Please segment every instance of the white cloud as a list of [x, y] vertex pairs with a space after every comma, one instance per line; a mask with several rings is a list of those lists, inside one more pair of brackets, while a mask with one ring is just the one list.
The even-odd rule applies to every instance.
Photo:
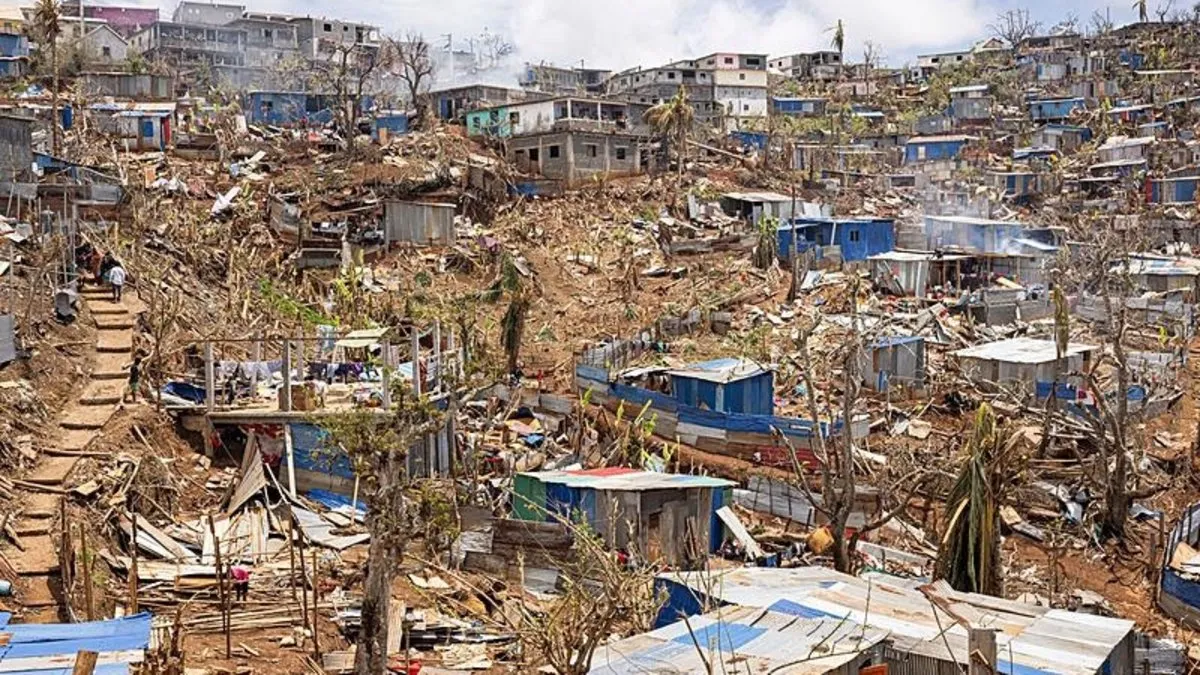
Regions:
[[[378, 0], [371, 3], [347, 3], [336, 0], [241, 0], [257, 10], [336, 17], [378, 23], [387, 33], [422, 32], [433, 44], [441, 44], [443, 34], [453, 33], [457, 46], [486, 29], [506, 35], [518, 48], [518, 60], [569, 65], [583, 61], [590, 66], [618, 70], [637, 65], [648, 66], [718, 51], [747, 51], [780, 55], [829, 47], [829, 27], [842, 18], [845, 27], [847, 60], [860, 60], [864, 41], [870, 40], [881, 46], [888, 63], [898, 66], [920, 52], [964, 48], [987, 34], [987, 25], [999, 10], [1024, 0]], [[1093, 8], [1102, 7], [1106, 0], [1066, 0], [1032, 8], [1047, 25], [1059, 19], [1058, 14], [1073, 11], [1085, 21]], [[174, 0], [158, 0], [169, 17]], [[156, 0], [91, 0], [132, 4]]]
[[699, 56], [716, 51], [752, 51], [778, 55], [828, 47], [832, 35], [825, 31], [841, 17], [845, 25], [847, 58], [857, 59], [865, 39], [881, 44], [893, 61], [923, 50], [967, 45], [982, 34], [991, 12], [978, 0], [781, 0], [601, 0], [579, 1], [547, 0], [388, 0], [374, 3], [348, 4], [327, 0], [251, 0], [251, 5], [262, 10], [359, 18], [382, 25], [389, 33], [415, 29], [431, 39], [450, 32], [464, 39], [487, 28], [510, 37], [524, 60], [551, 62], [564, 65], [584, 60], [587, 64], [615, 69]]

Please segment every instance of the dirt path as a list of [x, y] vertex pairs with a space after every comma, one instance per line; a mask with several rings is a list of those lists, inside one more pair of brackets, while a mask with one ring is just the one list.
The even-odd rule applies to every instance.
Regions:
[[72, 474], [121, 402], [128, 372], [121, 368], [130, 361], [134, 338], [135, 302], [126, 298], [120, 303], [113, 302], [107, 288], [87, 287], [81, 293], [90, 318], [96, 325], [96, 346], [87, 369], [92, 374], [81, 383], [75, 400], [60, 413], [57, 438], [47, 447], [42, 447], [37, 465], [23, 479], [29, 486], [18, 494], [20, 510], [11, 523], [13, 532], [20, 541], [20, 548], [9, 540], [0, 551], [21, 576], [16, 588], [17, 600], [26, 608], [25, 621], [57, 621], [61, 590], [58, 553], [61, 541], [60, 514]]

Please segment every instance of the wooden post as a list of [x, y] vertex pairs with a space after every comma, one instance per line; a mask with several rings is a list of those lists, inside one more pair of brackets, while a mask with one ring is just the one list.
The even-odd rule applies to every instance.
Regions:
[[88, 621], [95, 621], [94, 601], [91, 570], [91, 560], [87, 542], [86, 530], [82, 525], [79, 529], [80, 539], [80, 546], [82, 561], [82, 572], [84, 585], [85, 605], [86, 617]]
[[287, 530], [290, 565], [290, 572], [289, 579], [293, 603], [298, 600], [298, 595], [296, 583], [296, 576], [295, 538], [294, 525], [290, 513], [287, 520], [288, 525]]
[[294, 454], [294, 442], [291, 431], [290, 424], [284, 423], [284, 430], [285, 451], [287, 463], [288, 473], [289, 492], [293, 498], [297, 497]]
[[420, 396], [422, 389], [422, 385], [420, 371], [420, 330], [418, 326], [414, 324], [412, 328], [411, 343], [412, 372], [413, 390], [416, 395]]
[[130, 614], [137, 614], [139, 611], [139, 601], [138, 597], [139, 589], [139, 576], [138, 565], [139, 553], [137, 541], [139, 531], [138, 527], [137, 514], [131, 512], [131, 519], [132, 523], [131, 530], [132, 534], [131, 547], [131, 563], [129, 573], [129, 590]]
[[220, 545], [220, 541], [217, 536], [213, 517], [211, 512], [208, 517], [210, 533], [213, 538], [216, 576], [222, 613], [222, 627], [225, 633], [226, 641], [226, 659], [231, 658], [231, 632], [229, 622], [229, 602], [225, 571], [222, 564]]
[[391, 406], [391, 393], [390, 395], [392, 362], [391, 357], [391, 348], [390, 341], [385, 339], [381, 344], [382, 380], [381, 384], [382, 388], [381, 397], [383, 410], [389, 410]]
[[442, 389], [442, 379], [443, 373], [442, 362], [441, 339], [441, 331], [440, 320], [435, 319], [433, 326], [433, 362], [436, 368], [434, 375], [434, 381], [437, 393], [441, 393]]
[[253, 347], [252, 355], [255, 365], [251, 378], [252, 382], [252, 394], [257, 395], [257, 386], [259, 382], [259, 373], [260, 369], [257, 364], [262, 362], [262, 343], [261, 334], [257, 334], [255, 340]]
[[205, 371], [204, 375], [205, 381], [206, 405], [207, 410], [211, 413], [215, 410], [215, 367], [212, 342], [210, 341], [205, 343], [204, 355], [205, 361]]
[[968, 675], [996, 675], [997, 654], [996, 639], [994, 629], [975, 628], [971, 627], [968, 633], [968, 658], [969, 662]]
[[296, 539], [297, 551], [300, 564], [302, 603], [301, 601], [302, 619], [306, 628], [312, 628], [309, 621], [308, 606], [308, 575], [306, 570], [306, 566], [304, 552], [304, 536], [302, 528]]
[[321, 661], [321, 654], [319, 644], [319, 624], [318, 620], [319, 614], [318, 610], [319, 594], [319, 569], [317, 556], [318, 552], [316, 548], [312, 548], [312, 561], [313, 601], [311, 617], [312, 617], [312, 628], [314, 655], [315, 659], [318, 663]]
[[72, 671], [72, 675], [93, 675], [97, 663], [98, 653], [94, 651], [80, 650], [76, 655], [74, 666]]
[[284, 387], [284, 396], [281, 402], [282, 410], [289, 413], [292, 409], [292, 347], [290, 340], [284, 339], [283, 361]]

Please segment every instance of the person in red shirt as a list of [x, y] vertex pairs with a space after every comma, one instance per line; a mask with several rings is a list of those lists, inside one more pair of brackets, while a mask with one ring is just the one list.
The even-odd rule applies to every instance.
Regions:
[[233, 587], [235, 594], [235, 599], [240, 602], [246, 600], [248, 595], [250, 574], [250, 570], [242, 565], [236, 565], [231, 570], [231, 574], [233, 581]]

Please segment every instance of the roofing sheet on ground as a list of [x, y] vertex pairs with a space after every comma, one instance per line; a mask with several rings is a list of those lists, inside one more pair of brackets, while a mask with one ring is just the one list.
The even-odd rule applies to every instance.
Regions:
[[[835, 617], [888, 632], [889, 639], [897, 650], [947, 661], [946, 643], [959, 663], [967, 661], [967, 630], [934, 605], [919, 591], [875, 580], [871, 582], [825, 568], [739, 568], [731, 570], [705, 573], [674, 573], [659, 575], [661, 581], [684, 585], [696, 594], [732, 604], [759, 608], [806, 618]], [[1112, 651], [1130, 635], [1134, 626], [1132, 621], [1057, 610], [994, 597], [956, 592], [943, 582], [934, 583], [931, 591], [950, 602], [955, 613], [982, 627], [996, 627], [998, 652], [1003, 662], [1011, 658], [1014, 664], [1000, 663], [999, 672], [1020, 675], [1055, 673], [1066, 675], [1093, 675], [1103, 667]]]
[[[704, 659], [730, 665], [729, 671], [772, 672], [793, 675], [822, 675], [854, 660], [885, 638], [884, 632], [834, 618], [799, 619], [795, 616], [748, 607], [722, 609], [670, 625], [602, 647], [593, 657], [591, 673], [604, 674], [641, 673], [684, 673], [705, 672]], [[829, 656], [812, 658], [821, 652]]]

